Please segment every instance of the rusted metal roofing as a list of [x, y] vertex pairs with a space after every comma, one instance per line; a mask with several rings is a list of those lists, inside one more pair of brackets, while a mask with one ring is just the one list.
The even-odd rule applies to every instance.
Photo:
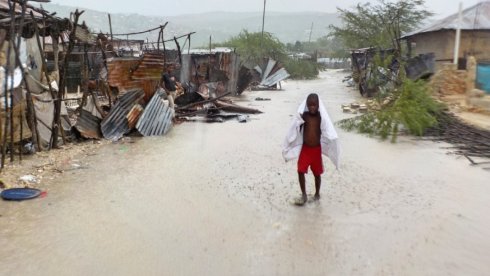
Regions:
[[164, 67], [164, 56], [160, 53], [147, 53], [141, 58], [115, 58], [108, 61], [108, 81], [111, 86], [118, 87], [119, 90], [124, 91], [137, 88], [143, 89], [145, 93], [145, 102], [149, 101], [153, 95], [160, 80]]
[[239, 73], [237, 84], [237, 94], [241, 94], [250, 84], [253, 80], [254, 76], [252, 70], [244, 66], [241, 66]]
[[180, 78], [181, 83], [191, 83], [198, 88], [203, 84], [214, 82], [222, 82], [225, 88], [224, 93], [229, 92], [236, 95], [237, 89], [237, 85], [240, 65], [240, 61], [238, 55], [232, 52], [219, 52], [208, 54], [198, 54], [182, 55], [182, 64]]
[[143, 108], [141, 105], [137, 104], [133, 106], [133, 107], [129, 112], [126, 117], [128, 121], [128, 123], [129, 129], [133, 129], [136, 125], [139, 119], [142, 112], [143, 112]]
[[108, 69], [108, 82], [110, 86], [118, 87], [119, 91], [124, 91], [133, 89], [138, 88], [139, 82], [131, 79], [132, 72], [136, 69], [140, 61], [140, 58], [114, 58], [107, 61]]
[[[462, 22], [460, 26], [461, 30], [490, 30], [490, 1], [484, 1], [462, 11]], [[417, 30], [404, 35], [402, 38], [410, 37], [418, 34], [430, 32], [434, 32], [444, 30], [456, 30], [459, 24], [458, 15], [457, 11], [456, 13], [441, 20], [435, 22], [429, 25]]]
[[107, 117], [105, 117], [101, 124], [101, 128], [103, 136], [107, 139], [116, 140], [120, 139], [123, 135], [127, 133], [131, 130], [127, 117], [128, 114], [131, 110], [144, 96], [143, 90], [139, 89], [134, 89], [128, 91], [120, 97], [118, 102], [114, 105]]
[[169, 108], [168, 102], [163, 100], [163, 94], [161, 91], [157, 91], [152, 98], [146, 107], [138, 122], [136, 126], [137, 130], [144, 136], [153, 136], [162, 135], [166, 134], [172, 125], [172, 116], [174, 112], [173, 109]]
[[148, 102], [152, 97], [155, 92], [156, 88], [160, 81], [163, 70], [165, 65], [164, 62], [164, 55], [159, 53], [145, 53], [138, 66], [131, 76], [133, 81], [139, 81], [140, 87], [144, 90], [145, 94], [145, 102]]
[[[30, 5], [26, 5], [26, 10], [25, 15], [30, 18], [30, 13], [32, 10], [34, 17], [39, 18], [43, 18], [43, 15], [38, 11], [41, 11], [41, 9], [36, 8]], [[0, 0], [0, 10], [3, 12], [7, 12], [10, 10], [8, 2], [8, 0]], [[22, 14], [22, 7], [20, 4], [16, 3], [15, 6], [15, 13], [18, 14]], [[12, 6], [14, 4], [13, 0], [12, 2]]]
[[102, 138], [102, 134], [100, 129], [101, 119], [93, 115], [88, 111], [82, 109], [80, 115], [77, 119], [77, 121], [74, 127], [79, 131], [82, 136], [82, 137], [92, 139], [98, 139]]

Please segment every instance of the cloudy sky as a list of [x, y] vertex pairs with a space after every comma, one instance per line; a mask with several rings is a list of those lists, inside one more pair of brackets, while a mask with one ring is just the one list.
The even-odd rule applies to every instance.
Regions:
[[[264, 0], [200, 0], [140, 0], [134, 1], [112, 0], [51, 0], [52, 3], [60, 4], [109, 12], [114, 13], [137, 13], [147, 15], [169, 16], [176, 15], [197, 13], [215, 11], [246, 12], [262, 11]], [[301, 11], [311, 11], [336, 12], [336, 7], [345, 8], [349, 8], [360, 2], [370, 2], [363, 0], [339, 0], [335, 1], [321, 0], [267, 0], [266, 7], [266, 11], [278, 11], [282, 12]], [[457, 12], [459, 3], [462, 2], [465, 8], [473, 5], [483, 0], [426, 0], [426, 8], [436, 13], [435, 17], [440, 18], [451, 14]]]

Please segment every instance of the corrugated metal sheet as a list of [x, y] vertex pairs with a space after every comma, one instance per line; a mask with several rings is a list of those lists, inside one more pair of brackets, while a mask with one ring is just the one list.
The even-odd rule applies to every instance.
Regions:
[[163, 54], [155, 53], [147, 53], [141, 58], [115, 58], [108, 61], [108, 81], [111, 86], [118, 87], [119, 91], [124, 91], [137, 88], [142, 89], [145, 93], [145, 102], [149, 101], [153, 95], [160, 80], [164, 67], [164, 59]]
[[154, 95], [151, 100], [146, 107], [138, 122], [136, 126], [137, 129], [142, 135], [147, 136], [163, 135], [166, 134], [172, 125], [172, 114], [174, 113], [173, 109], [169, 108], [168, 102], [163, 100], [163, 92], [157, 91]]
[[160, 80], [163, 68], [164, 68], [164, 58], [163, 54], [151, 53], [146, 53], [143, 57], [139, 64], [137, 68], [132, 75], [133, 80], [147, 80], [149, 79]]
[[148, 102], [152, 97], [155, 92], [157, 85], [159, 84], [164, 67], [164, 58], [163, 54], [157, 53], [145, 53], [142, 59], [137, 68], [133, 73], [131, 77], [135, 81], [139, 81], [140, 85], [139, 87], [143, 89], [145, 93], [145, 102]]
[[137, 104], [133, 106], [133, 107], [130, 111], [126, 117], [128, 121], [128, 123], [129, 129], [133, 129], [136, 125], [139, 119], [141, 114], [143, 111], [144, 110], [142, 106], [138, 104]]
[[136, 69], [140, 61], [139, 58], [112, 58], [114, 59], [109, 59], [107, 63], [108, 67], [108, 82], [110, 86], [118, 87], [119, 91], [124, 91], [133, 89], [138, 88], [140, 82], [131, 80], [132, 72]]
[[270, 87], [277, 83], [288, 78], [290, 75], [283, 67], [276, 72], [268, 77], [259, 84], [261, 85]]
[[[35, 18], [43, 18], [43, 15], [37, 11], [38, 10], [31, 5], [26, 5], [26, 10], [25, 15], [30, 18], [30, 13], [32, 12]], [[8, 12], [10, 10], [8, 2], [8, 0], [0, 0], [0, 10]], [[20, 4], [16, 4], [15, 7], [15, 12], [17, 15], [22, 14], [22, 7]], [[12, 4], [13, 6], [13, 1]]]
[[237, 94], [241, 94], [250, 84], [253, 80], [254, 76], [252, 73], [252, 70], [251, 70], [244, 66], [241, 66], [237, 82]]
[[82, 137], [92, 139], [98, 139], [102, 138], [102, 134], [100, 129], [101, 119], [93, 115], [88, 111], [82, 109], [80, 114], [74, 127], [79, 131], [82, 136]]
[[[462, 16], [463, 18], [461, 28], [463, 30], [490, 30], [490, 1], [484, 1], [462, 11]], [[459, 20], [458, 19], [458, 12], [441, 20], [435, 22], [427, 26], [417, 30], [404, 35], [402, 38], [406, 38], [418, 34], [443, 30], [453, 30], [457, 29]]]
[[182, 64], [180, 78], [181, 83], [192, 83], [194, 87], [198, 88], [203, 84], [214, 82], [222, 82], [226, 89], [225, 93], [230, 92], [235, 95], [237, 91], [237, 85], [240, 65], [240, 61], [238, 55], [232, 52], [219, 52], [211, 54], [192, 54], [188, 55], [186, 54], [182, 55]]
[[107, 139], [116, 140], [120, 139], [125, 134], [131, 130], [128, 121], [127, 116], [130, 111], [136, 103], [137, 104], [144, 96], [144, 92], [140, 89], [134, 89], [126, 92], [113, 107], [107, 117], [103, 120], [101, 124], [101, 128], [103, 136]]
[[269, 76], [272, 70], [276, 64], [277, 62], [275, 60], [269, 59], [265, 70], [263, 74], [262, 75], [262, 81], [260, 82], [264, 82]]

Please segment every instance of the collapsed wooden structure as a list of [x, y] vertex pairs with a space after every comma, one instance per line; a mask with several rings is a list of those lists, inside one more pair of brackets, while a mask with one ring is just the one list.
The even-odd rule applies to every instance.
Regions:
[[[56, 148], [79, 137], [94, 139], [104, 138], [117, 140], [134, 129], [145, 136], [165, 134], [170, 129], [174, 116], [186, 120], [205, 111], [206, 117], [216, 121], [237, 117], [241, 114], [260, 113], [259, 110], [234, 105], [226, 96], [240, 94], [252, 81], [249, 70], [240, 67], [239, 56], [235, 52], [190, 54], [190, 39], [193, 32], [168, 39], [164, 38], [164, 30], [168, 22], [150, 30], [124, 34], [91, 34], [84, 23], [79, 23], [83, 11], [76, 10], [70, 18], [60, 18], [42, 9], [27, 4], [28, 0], [0, 0], [0, 44], [1, 54], [0, 75], [2, 90], [0, 125], [0, 144], [3, 168], [8, 151], [12, 163], [16, 151], [21, 161], [23, 152], [28, 148], [33, 152]], [[181, 92], [187, 92], [175, 101], [180, 106], [176, 110], [169, 108], [165, 92], [160, 89], [162, 73], [169, 67], [174, 67], [183, 84]], [[159, 30], [158, 41], [152, 42], [129, 40], [129, 36]], [[166, 43], [175, 43], [175, 50], [167, 49]], [[34, 2], [49, 2], [49, 0], [30, 0]], [[78, 91], [75, 97], [67, 92]], [[182, 47], [178, 41], [185, 37]], [[118, 39], [120, 35], [127, 39]]]

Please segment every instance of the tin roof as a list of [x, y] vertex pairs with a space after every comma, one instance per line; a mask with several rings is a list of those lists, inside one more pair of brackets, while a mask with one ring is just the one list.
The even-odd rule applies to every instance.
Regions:
[[88, 111], [82, 109], [80, 114], [74, 127], [79, 131], [82, 136], [82, 137], [86, 138], [99, 139], [103, 136], [100, 130], [100, 125], [101, 119], [93, 115]]
[[164, 56], [160, 53], [145, 53], [143, 57], [139, 58], [115, 58], [108, 60], [108, 81], [110, 85], [118, 87], [118, 89], [123, 91], [135, 88], [140, 88], [144, 90], [145, 94], [145, 102], [149, 101], [155, 92], [155, 88], [158, 84], [160, 80], [162, 72], [164, 71]]
[[[25, 15], [30, 18], [30, 13], [32, 10], [34, 17], [38, 18], [42, 18], [43, 16], [41, 12], [46, 12], [39, 8], [36, 8], [31, 5], [27, 4], [26, 7]], [[4, 18], [2, 17], [8, 14], [10, 10], [8, 2], [10, 1], [6, 0], [0, 0], [0, 10], [1, 14], [0, 18]], [[22, 6], [16, 2], [15, 7], [15, 13], [18, 15], [22, 13]], [[13, 0], [12, 2], [12, 6], [14, 4]]]
[[[460, 28], [462, 30], [490, 30], [490, 1], [484, 1], [477, 4], [462, 11], [462, 22]], [[458, 19], [458, 11], [456, 13], [422, 28], [412, 32], [408, 33], [400, 38], [405, 38], [413, 36], [419, 34], [423, 33], [434, 32], [444, 30], [453, 30], [457, 29], [459, 20]]]
[[151, 136], [162, 135], [166, 134], [172, 125], [172, 115], [174, 111], [170, 107], [169, 109], [168, 103], [163, 100], [163, 94], [159, 89], [154, 95], [146, 107], [138, 122], [136, 126], [137, 130], [144, 136]]
[[127, 133], [131, 130], [127, 116], [133, 108], [144, 96], [143, 90], [139, 89], [134, 89], [127, 92], [119, 98], [119, 100], [111, 110], [107, 117], [105, 117], [101, 124], [102, 133], [106, 139], [116, 140], [121, 139], [123, 135]]

